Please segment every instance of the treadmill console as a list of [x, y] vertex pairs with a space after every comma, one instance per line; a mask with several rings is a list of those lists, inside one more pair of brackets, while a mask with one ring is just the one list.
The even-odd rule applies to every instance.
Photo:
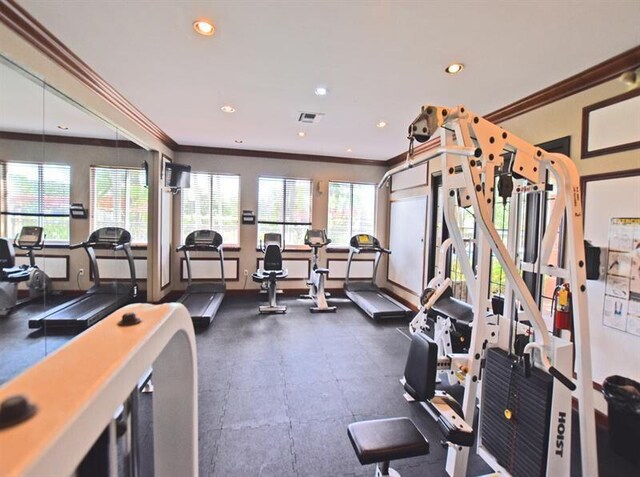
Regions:
[[16, 246], [23, 248], [33, 248], [40, 247], [43, 242], [43, 237], [44, 235], [42, 227], [34, 226], [24, 226], [21, 230], [19, 235], [16, 240]]
[[357, 234], [352, 237], [350, 241], [350, 246], [362, 250], [376, 250], [382, 248], [378, 239], [370, 235], [366, 234]]
[[217, 247], [222, 245], [222, 236], [214, 230], [201, 229], [189, 233], [185, 240], [185, 246], [189, 247], [206, 246], [212, 246]]
[[326, 233], [324, 229], [308, 229], [305, 235], [304, 243], [307, 245], [312, 247], [317, 246], [324, 246], [332, 242], [327, 238]]
[[131, 236], [129, 232], [123, 228], [117, 227], [103, 227], [91, 233], [88, 242], [106, 246], [110, 246], [114, 244], [121, 245], [131, 242]]

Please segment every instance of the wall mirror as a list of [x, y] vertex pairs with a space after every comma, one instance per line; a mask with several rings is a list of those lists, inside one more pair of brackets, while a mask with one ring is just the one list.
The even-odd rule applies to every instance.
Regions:
[[[82, 296], [95, 284], [95, 268], [84, 248], [70, 249], [69, 245], [85, 241], [93, 230], [103, 227], [123, 227], [131, 233], [133, 249], [132, 260], [139, 288], [143, 291], [147, 272], [148, 191], [143, 162], [151, 162], [151, 152], [133, 141], [117, 128], [9, 60], [0, 56], [0, 238], [0, 257], [11, 255], [11, 264], [26, 269], [28, 278], [13, 286], [6, 280], [0, 280], [0, 308], [4, 317], [0, 318], [0, 384], [6, 382], [62, 345], [83, 329], [82, 325], [74, 327], [63, 325], [65, 305]], [[113, 296], [125, 296], [131, 287], [128, 261], [121, 251], [96, 249], [96, 262], [103, 285], [110, 286]], [[82, 204], [87, 211], [87, 218], [69, 218], [69, 208], [71, 203]], [[60, 322], [38, 320], [54, 309], [60, 309]], [[68, 309], [67, 316], [78, 316], [78, 309]], [[33, 236], [42, 229], [41, 239]], [[32, 268], [31, 253], [37, 270]]]

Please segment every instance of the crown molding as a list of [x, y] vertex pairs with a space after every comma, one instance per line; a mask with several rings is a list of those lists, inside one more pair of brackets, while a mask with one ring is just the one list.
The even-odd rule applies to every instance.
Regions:
[[132, 141], [126, 140], [116, 140], [97, 138], [41, 134], [0, 131], [0, 139], [23, 141], [48, 143], [80, 145], [119, 148], [144, 149]]
[[[626, 71], [632, 70], [640, 66], [640, 46], [637, 46], [572, 76], [490, 113], [484, 117], [494, 123], [500, 123], [575, 94], [598, 85], [615, 78]], [[413, 153], [418, 154], [436, 147], [437, 140], [433, 139], [416, 147]], [[386, 161], [385, 166], [391, 167], [405, 160], [407, 152], [406, 151]]]
[[176, 151], [180, 153], [194, 153], [201, 154], [222, 155], [240, 157], [260, 158], [303, 161], [333, 163], [369, 166], [385, 167], [387, 161], [358, 158], [293, 153], [269, 151], [228, 148], [201, 146], [183, 145], [178, 145]]

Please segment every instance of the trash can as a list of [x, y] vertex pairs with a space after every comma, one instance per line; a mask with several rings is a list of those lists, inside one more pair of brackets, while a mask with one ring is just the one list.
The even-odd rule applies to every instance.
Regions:
[[636, 463], [640, 462], [640, 383], [625, 377], [615, 375], [606, 378], [603, 383], [603, 393], [608, 405], [609, 433], [610, 441], [613, 451], [631, 461]]

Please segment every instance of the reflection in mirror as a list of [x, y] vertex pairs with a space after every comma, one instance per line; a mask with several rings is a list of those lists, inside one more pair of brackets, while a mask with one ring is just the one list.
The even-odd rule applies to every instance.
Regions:
[[[42, 230], [43, 247], [37, 246], [33, 253], [39, 279], [33, 279], [35, 267], [29, 268], [28, 249], [16, 249], [16, 264], [28, 266], [24, 273], [32, 277], [17, 285], [19, 297], [35, 298], [0, 320], [0, 384], [6, 381], [58, 348], [74, 336], [133, 299], [132, 287], [119, 276], [124, 252], [96, 246], [95, 254], [100, 265], [117, 271], [116, 276], [101, 275], [100, 287], [96, 284], [91, 252], [85, 247], [72, 246], [87, 241], [93, 231], [102, 227], [122, 227], [132, 232], [134, 245], [147, 246], [147, 190], [144, 186], [143, 161], [150, 161], [150, 152], [136, 144], [111, 125], [64, 95], [6, 60], [0, 58], [0, 111], [1, 235], [11, 242], [27, 226], [32, 231]], [[81, 204], [87, 211], [87, 218], [69, 218], [69, 204]], [[133, 252], [142, 256], [135, 260], [137, 269], [146, 265], [146, 250], [142, 248]]]
[[42, 288], [48, 285], [40, 273], [37, 280], [31, 280], [34, 270], [29, 255], [40, 265], [40, 255], [43, 250], [29, 250], [29, 245], [39, 249], [39, 240], [27, 241], [30, 230], [26, 228], [24, 240], [19, 234], [24, 226], [37, 225], [38, 219], [36, 215], [40, 205], [33, 193], [37, 189], [40, 178], [38, 167], [44, 162], [44, 83], [0, 56], [0, 261], [2, 269], [0, 277], [0, 386], [45, 356], [45, 340], [41, 333], [32, 334], [27, 325], [30, 316], [43, 307]]

